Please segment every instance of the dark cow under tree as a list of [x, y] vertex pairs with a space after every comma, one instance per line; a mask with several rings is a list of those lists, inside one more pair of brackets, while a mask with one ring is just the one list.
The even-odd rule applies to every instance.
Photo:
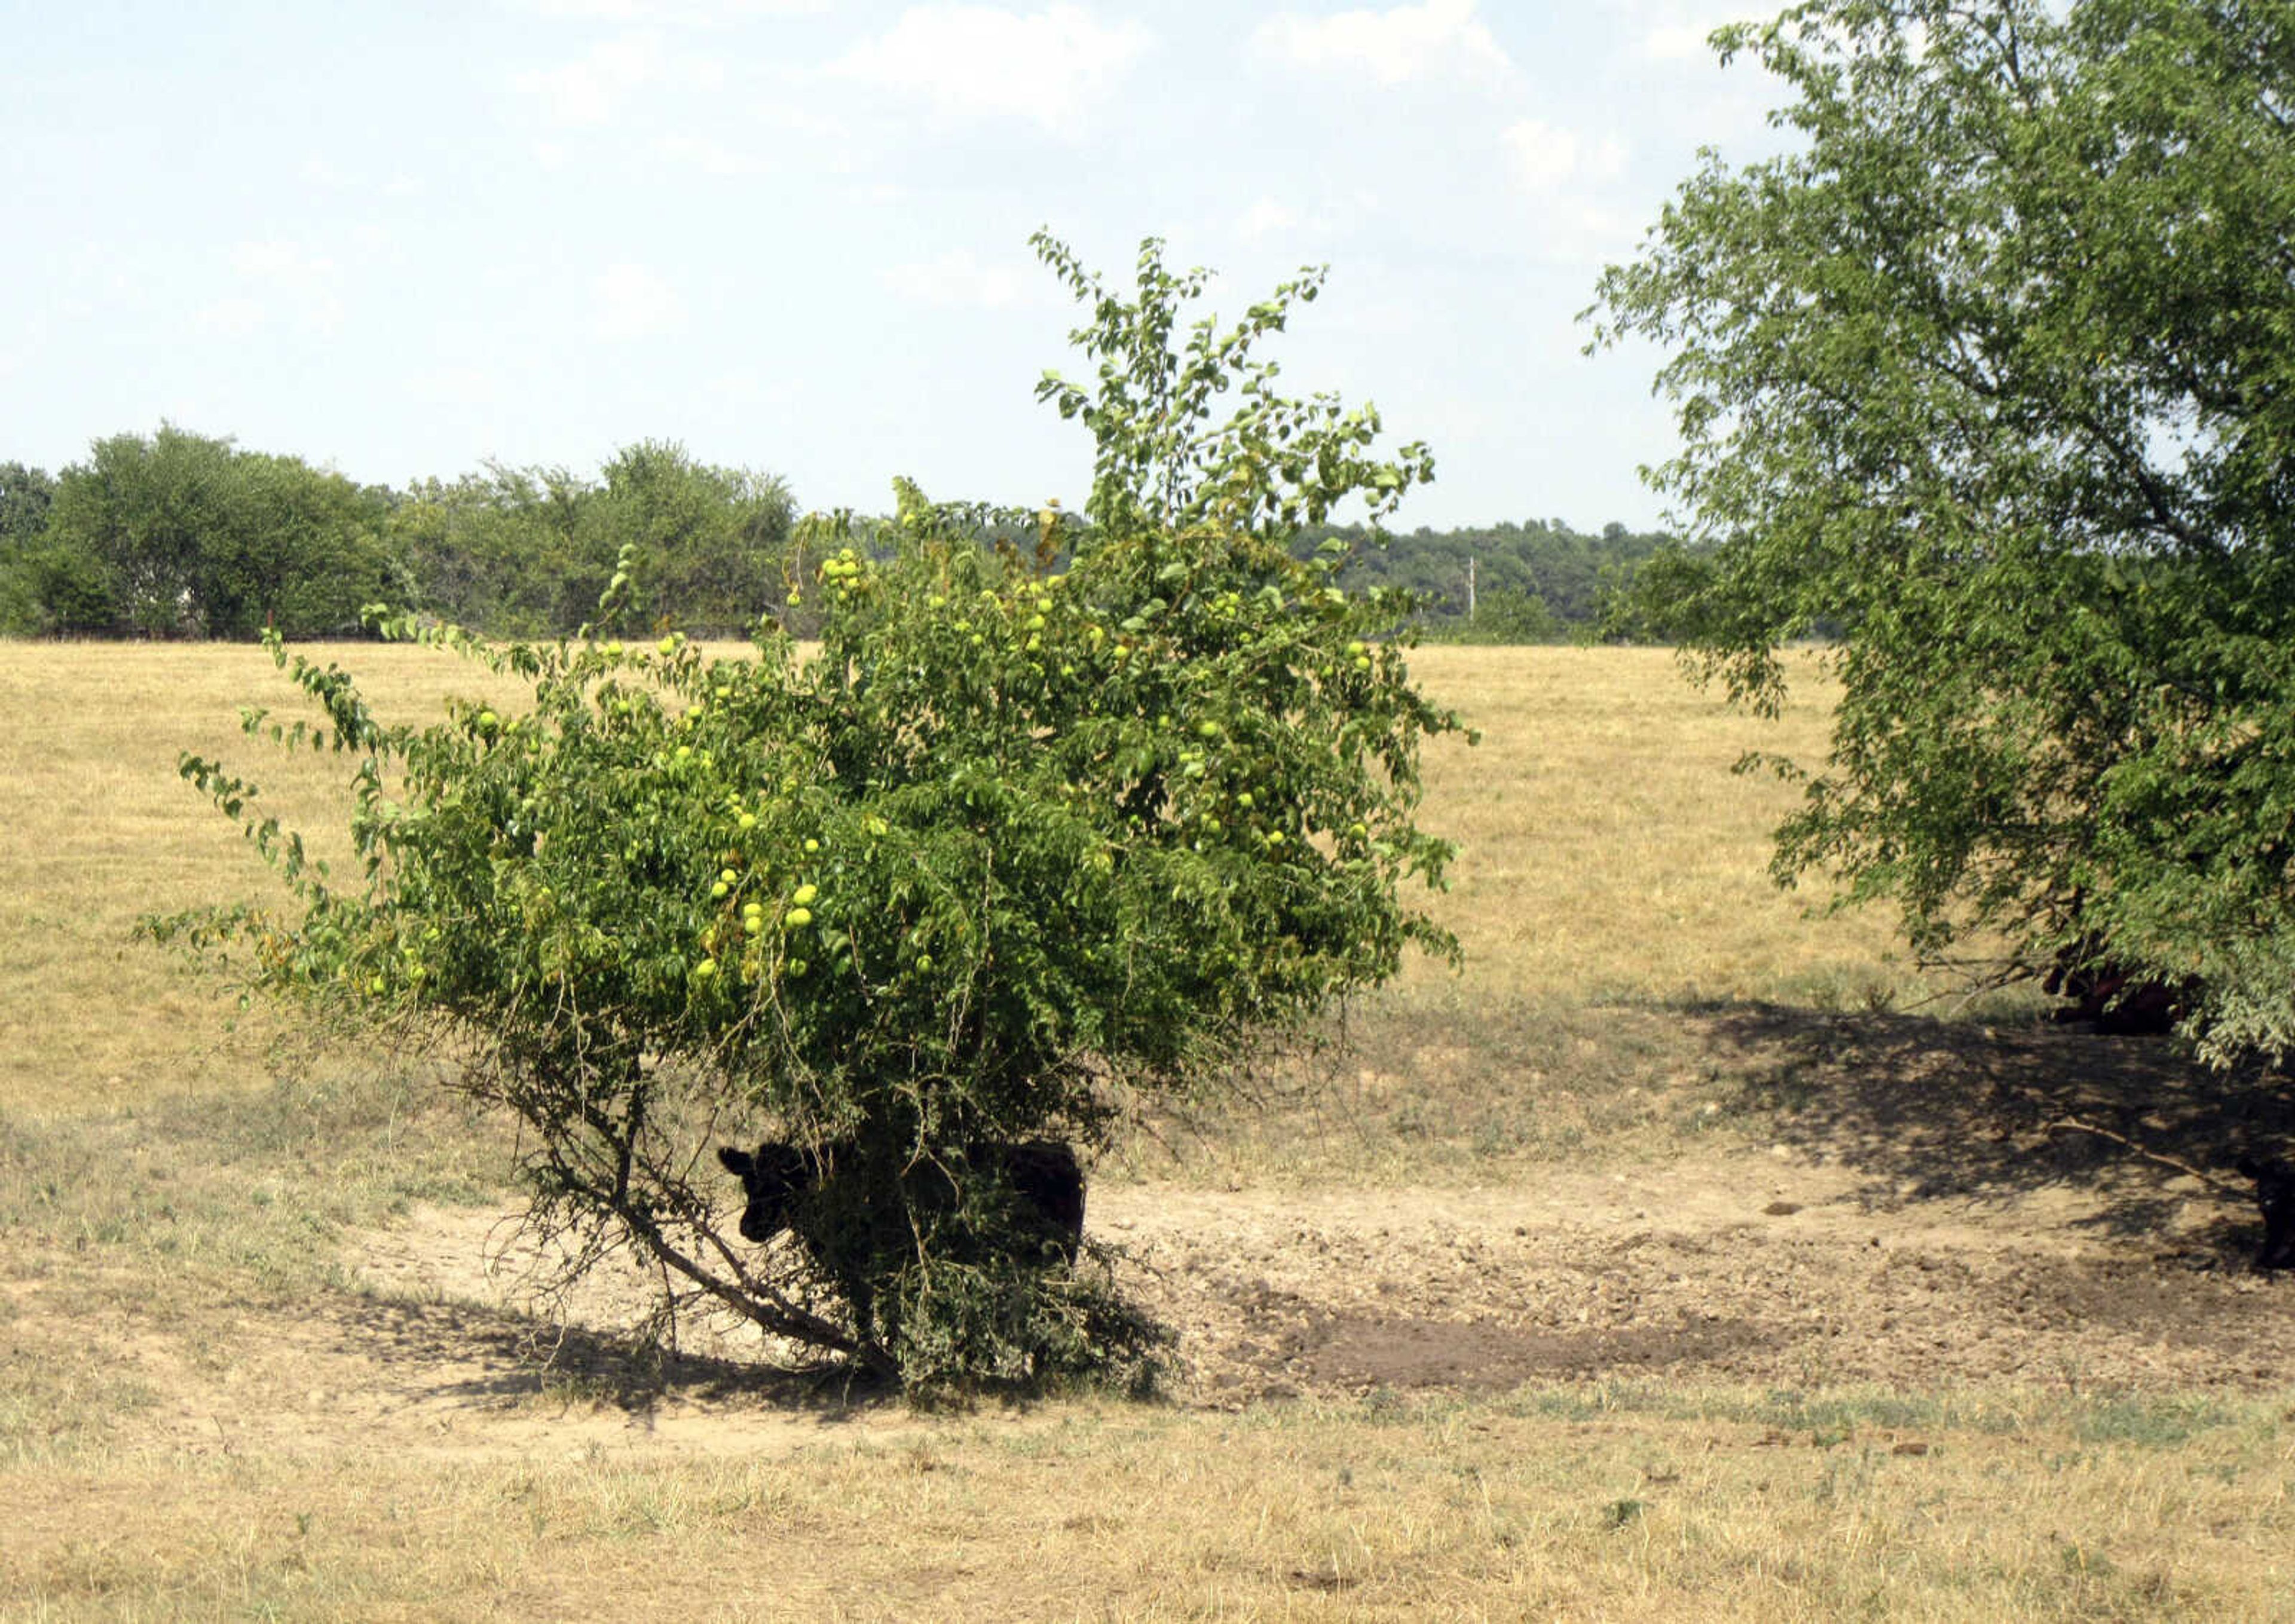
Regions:
[[[1015, 1237], [1057, 1253], [1061, 1261], [1073, 1263], [1081, 1248], [1085, 1209], [1084, 1175], [1073, 1149], [1066, 1144], [1049, 1140], [984, 1145], [972, 1151], [971, 1163], [1011, 1196]], [[794, 1229], [816, 1253], [823, 1248], [805, 1219], [807, 1209], [837, 1181], [840, 1166], [851, 1168], [860, 1157], [853, 1144], [831, 1145], [813, 1152], [790, 1143], [768, 1140], [751, 1152], [722, 1146], [717, 1154], [723, 1166], [741, 1180], [747, 1201], [738, 1226], [744, 1239], [762, 1245], [784, 1229]], [[903, 1182], [912, 1199], [921, 1196], [937, 1205], [955, 1204], [956, 1186], [943, 1170], [929, 1169]]]

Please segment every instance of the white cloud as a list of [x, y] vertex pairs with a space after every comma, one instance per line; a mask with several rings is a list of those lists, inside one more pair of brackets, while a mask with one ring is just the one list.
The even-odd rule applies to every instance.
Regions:
[[889, 267], [879, 274], [883, 284], [903, 301], [939, 308], [1010, 308], [1044, 301], [1052, 282], [1030, 267], [984, 264], [968, 249], [951, 249], [929, 261]]
[[1752, 18], [1766, 19], [1771, 12], [1759, 4], [1708, 2], [1697, 4], [1663, 4], [1655, 8], [1657, 14], [1641, 29], [1639, 48], [1645, 57], [1658, 61], [1681, 61], [1707, 58], [1709, 36], [1724, 23]]
[[545, 17], [707, 27], [724, 26], [751, 18], [816, 14], [829, 11], [832, 0], [527, 0], [526, 9]]
[[407, 379], [408, 390], [419, 398], [432, 403], [465, 406], [493, 404], [505, 396], [502, 377], [491, 369], [480, 367], [445, 367], [415, 373]]
[[1239, 232], [1245, 238], [1255, 238], [1275, 233], [1292, 231], [1300, 224], [1301, 217], [1296, 210], [1272, 199], [1262, 198], [1254, 204], [1239, 223]]
[[682, 322], [682, 304], [674, 287], [663, 275], [642, 265], [625, 262], [608, 266], [592, 279], [592, 327], [596, 336], [608, 340], [627, 340], [654, 336], [674, 330]]
[[1575, 132], [1528, 118], [1507, 126], [1502, 136], [1519, 182], [1532, 192], [1546, 192], [1578, 181], [1605, 181], [1615, 177], [1623, 167], [1624, 149], [1613, 138], [1589, 146]]
[[666, 69], [658, 36], [642, 32], [599, 42], [582, 58], [555, 68], [527, 70], [515, 75], [512, 83], [518, 91], [536, 100], [554, 120], [568, 124], [597, 124], [610, 119], [634, 90], [662, 76]]
[[1642, 53], [1652, 59], [1664, 61], [1685, 60], [1703, 54], [1710, 29], [1701, 24], [1676, 22], [1654, 26], [1642, 37]]
[[304, 328], [331, 332], [339, 326], [344, 308], [339, 290], [341, 272], [336, 259], [290, 240], [273, 239], [239, 243], [229, 252], [230, 265], [243, 280], [256, 283], [269, 298], [259, 301], [247, 298], [231, 299], [211, 309], [221, 313], [216, 320], [227, 322], [246, 320], [246, 311], [234, 307], [256, 304], [265, 312], [279, 301], [290, 306]]
[[336, 268], [334, 260], [289, 240], [275, 239], [240, 243], [230, 253], [232, 265], [243, 273], [288, 283], [308, 283], [331, 277]]
[[1631, 258], [1646, 221], [1600, 200], [1564, 194], [1540, 197], [1531, 223], [1533, 236], [1529, 256], [1539, 264], [1584, 269]]
[[1322, 253], [1322, 246], [1379, 230], [1384, 207], [1379, 192], [1359, 185], [1348, 191], [1319, 190], [1303, 199], [1290, 200], [1263, 196], [1231, 220], [1235, 238], [1241, 242], [1272, 241], [1280, 249], [1286, 242], [1309, 252]]
[[264, 302], [250, 298], [236, 297], [220, 300], [204, 306], [194, 314], [194, 325], [201, 332], [233, 338], [247, 337], [260, 329], [265, 322], [269, 313]]
[[1315, 19], [1286, 12], [1262, 23], [1252, 38], [1256, 50], [1287, 64], [1314, 71], [1367, 71], [1382, 83], [1393, 84], [1452, 76], [1502, 78], [1513, 72], [1514, 64], [1491, 33], [1475, 16], [1475, 0], [1424, 0], [1386, 11], [1352, 10]]
[[653, 150], [665, 159], [691, 167], [713, 176], [730, 177], [759, 174], [768, 166], [758, 157], [734, 149], [707, 137], [690, 135], [667, 135], [656, 140]]
[[315, 188], [361, 197], [402, 199], [419, 195], [426, 189], [424, 181], [404, 171], [395, 171], [379, 184], [365, 175], [342, 169], [323, 157], [314, 155], [304, 159], [297, 172], [299, 179]]
[[829, 67], [829, 73], [927, 101], [945, 116], [1029, 119], [1055, 133], [1069, 130], [1103, 100], [1154, 42], [1146, 27], [1131, 20], [1104, 26], [1082, 5], [1059, 2], [1030, 15], [986, 4], [932, 4], [912, 7], [886, 33], [859, 45]]

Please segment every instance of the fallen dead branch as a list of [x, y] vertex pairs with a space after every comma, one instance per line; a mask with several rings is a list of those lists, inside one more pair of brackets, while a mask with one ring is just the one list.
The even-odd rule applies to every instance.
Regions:
[[2089, 1134], [2118, 1144], [2144, 1159], [2191, 1176], [2223, 1196], [2243, 1202], [2249, 1199], [2251, 1193], [2184, 1161], [2151, 1148], [2122, 1134], [2073, 1116], [2055, 1118], [2042, 1125], [2044, 1131], [2076, 1131]]

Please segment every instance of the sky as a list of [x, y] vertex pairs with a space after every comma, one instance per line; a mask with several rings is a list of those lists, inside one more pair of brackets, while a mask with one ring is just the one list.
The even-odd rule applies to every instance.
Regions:
[[1391, 5], [1229, 0], [1018, 0], [1013, 4], [815, 0], [421, 0], [275, 4], [0, 0], [0, 158], [11, 244], [0, 257], [0, 458], [58, 470], [106, 436], [174, 425], [390, 485], [474, 471], [488, 460], [589, 472], [635, 440], [674, 440], [700, 460], [781, 475], [804, 507], [885, 510], [897, 474], [938, 498], [1080, 504], [1090, 482], [1090, 437], [1033, 399], [1044, 371], [1090, 371], [1067, 338], [1082, 316], [1027, 242], [1043, 226], [1124, 290], [1143, 237], [1163, 238], [1168, 265], [1216, 271], [1202, 312], [1233, 317], [1305, 265], [1331, 267], [1324, 293], [1266, 347], [1292, 394], [1329, 389], [1379, 407], [1393, 444], [1429, 442], [1438, 476], [1396, 516], [1402, 528], [1559, 518], [1580, 529], [1655, 527], [1666, 516], [1637, 472], [1676, 446], [1648, 347], [1582, 355], [1601, 266], [1628, 257], [1705, 144], [1740, 162], [1776, 150], [1764, 116], [1779, 88], [1749, 62], [1722, 69], [1703, 41], [1718, 22], [1772, 9], [1712, 0], [1425, 0]]

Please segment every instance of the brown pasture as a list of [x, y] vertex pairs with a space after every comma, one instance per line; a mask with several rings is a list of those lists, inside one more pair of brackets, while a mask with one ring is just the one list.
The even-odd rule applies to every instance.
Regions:
[[[1485, 737], [1430, 758], [1427, 820], [1465, 847], [1439, 913], [1467, 947], [1463, 974], [1424, 967], [1347, 1014], [1344, 1046], [1247, 1078], [1251, 1104], [1155, 1123], [1097, 1171], [1091, 1224], [1180, 1339], [1172, 1391], [1148, 1404], [1090, 1394], [927, 1411], [770, 1367], [732, 1327], [696, 1323], [659, 1359], [624, 1339], [644, 1283], [608, 1267], [570, 1296], [538, 1301], [502, 1181], [503, 1130], [442, 1105], [420, 1061], [306, 1042], [274, 1012], [233, 1016], [230, 992], [131, 935], [138, 916], [259, 891], [265, 877], [231, 827], [176, 778], [179, 749], [228, 756], [293, 815], [323, 828], [342, 763], [280, 756], [239, 736], [235, 706], [293, 699], [259, 649], [0, 644], [0, 1618], [2295, 1618], [2295, 1287], [2243, 1268], [2255, 1218], [2229, 1190], [2060, 1125], [2072, 1116], [2209, 1171], [2284, 1087], [2195, 1070], [2167, 1046], [2050, 1028], [2012, 1004], [1959, 1008], [1892, 953], [1885, 918], [1828, 913], [1768, 881], [1765, 836], [1791, 792], [1728, 768], [1749, 747], [1821, 754], [1828, 693], [1815, 675], [1779, 724], [1730, 714], [1651, 650], [1425, 649], [1416, 669]], [[421, 714], [450, 691], [507, 697], [450, 658], [366, 646], [338, 649], [386, 714]]]

